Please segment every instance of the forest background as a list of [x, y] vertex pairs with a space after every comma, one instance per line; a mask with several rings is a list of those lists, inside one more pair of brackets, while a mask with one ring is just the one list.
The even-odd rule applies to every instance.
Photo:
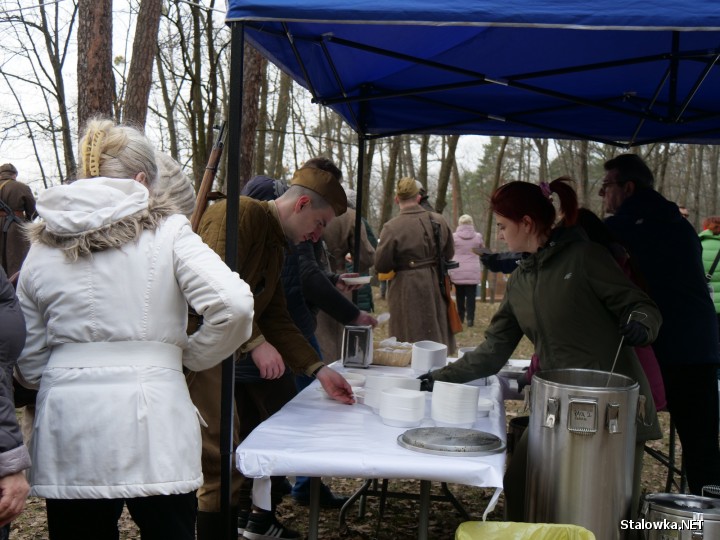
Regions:
[[[198, 185], [228, 106], [230, 33], [224, 22], [224, 2], [212, 0], [37, 0], [32, 4], [19, 0], [0, 0], [0, 162], [13, 162], [20, 170], [20, 178], [36, 192], [76, 177], [78, 134], [87, 119], [98, 114], [143, 127], [159, 149], [179, 160]], [[460, 214], [471, 214], [491, 249], [496, 249], [492, 219], [486, 208], [489, 195], [497, 186], [511, 180], [539, 182], [565, 175], [574, 179], [582, 204], [602, 215], [601, 200], [597, 193], [603, 174], [602, 163], [625, 149], [587, 141], [411, 134], [368, 141], [365, 156], [358, 156], [357, 135], [331, 110], [312, 103], [310, 94], [245, 44], [242, 148], [225, 148], [240, 155], [241, 183], [258, 174], [287, 179], [308, 158], [322, 154], [333, 159], [343, 170], [347, 187], [356, 188], [359, 158], [364, 160], [363, 185], [370, 187], [361, 210], [377, 233], [393, 215], [393, 185], [403, 176], [413, 176], [428, 188], [431, 202], [454, 227]], [[690, 220], [698, 230], [703, 217], [718, 214], [720, 146], [660, 143], [632, 149], [645, 159], [656, 174], [657, 190], [690, 210]], [[224, 160], [217, 174], [215, 189], [223, 191], [226, 174]]]

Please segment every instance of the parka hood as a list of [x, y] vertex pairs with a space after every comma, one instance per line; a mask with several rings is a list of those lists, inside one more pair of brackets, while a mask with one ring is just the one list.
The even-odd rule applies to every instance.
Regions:
[[71, 184], [53, 187], [42, 193], [37, 202], [37, 212], [44, 221], [28, 225], [28, 235], [32, 242], [39, 242], [62, 250], [69, 259], [74, 260], [81, 256], [111, 248], [116, 248], [136, 239], [143, 230], [156, 228], [163, 218], [179, 212], [166, 195], [151, 196], [147, 188], [135, 180], [100, 177], [75, 181]]
[[37, 201], [37, 212], [45, 222], [47, 231], [57, 235], [73, 235], [104, 227], [147, 209], [148, 207], [149, 191], [140, 183], [131, 179], [100, 178], [96, 178], [77, 180], [71, 184], [53, 187], [41, 193]]
[[530, 254], [526, 253], [523, 256], [518, 262], [518, 267], [524, 270], [530, 270], [543, 263], [564, 249], [568, 244], [579, 241], [588, 241], [588, 237], [582, 228], [578, 226], [570, 227], [558, 227], [553, 230], [546, 244], [535, 253]]
[[463, 224], [457, 226], [455, 233], [460, 237], [464, 239], [473, 239], [477, 233], [473, 225], [469, 224]]

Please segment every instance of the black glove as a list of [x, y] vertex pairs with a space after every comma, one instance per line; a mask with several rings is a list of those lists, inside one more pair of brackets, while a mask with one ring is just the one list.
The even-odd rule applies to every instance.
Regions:
[[434, 381], [432, 371], [428, 371], [428, 372], [419, 376], [418, 378], [421, 382], [420, 390], [423, 391], [433, 392]]
[[649, 331], [647, 327], [638, 321], [632, 319], [629, 323], [625, 324], [620, 327], [620, 332], [624, 337], [624, 343], [629, 346], [640, 346], [648, 343]]
[[532, 382], [529, 380], [527, 370], [517, 379], [518, 393], [522, 393], [522, 392], [524, 388]]
[[516, 252], [505, 252], [501, 253], [488, 253], [480, 255], [481, 262], [489, 271], [507, 274], [512, 273], [517, 267], [517, 263], [522, 257], [522, 253]]

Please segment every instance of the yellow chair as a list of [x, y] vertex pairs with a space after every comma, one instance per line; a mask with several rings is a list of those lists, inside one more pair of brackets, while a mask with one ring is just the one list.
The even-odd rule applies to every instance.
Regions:
[[595, 540], [594, 534], [581, 526], [561, 524], [542, 524], [507, 522], [493, 522], [472, 521], [461, 524], [456, 531], [454, 540]]

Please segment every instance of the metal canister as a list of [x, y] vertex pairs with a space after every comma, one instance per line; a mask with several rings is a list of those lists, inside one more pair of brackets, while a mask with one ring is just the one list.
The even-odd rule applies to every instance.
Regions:
[[638, 520], [634, 527], [641, 532], [640, 538], [647, 540], [714, 540], [720, 538], [720, 499], [690, 495], [665, 493], [644, 495]]
[[531, 411], [528, 436], [528, 453], [526, 487], [526, 521], [538, 523], [556, 523], [580, 525], [593, 532], [598, 540], [616, 540], [624, 536], [619, 523], [628, 517], [631, 503], [639, 385], [629, 377], [596, 370], [566, 369], [537, 372], [533, 377], [531, 389]]

